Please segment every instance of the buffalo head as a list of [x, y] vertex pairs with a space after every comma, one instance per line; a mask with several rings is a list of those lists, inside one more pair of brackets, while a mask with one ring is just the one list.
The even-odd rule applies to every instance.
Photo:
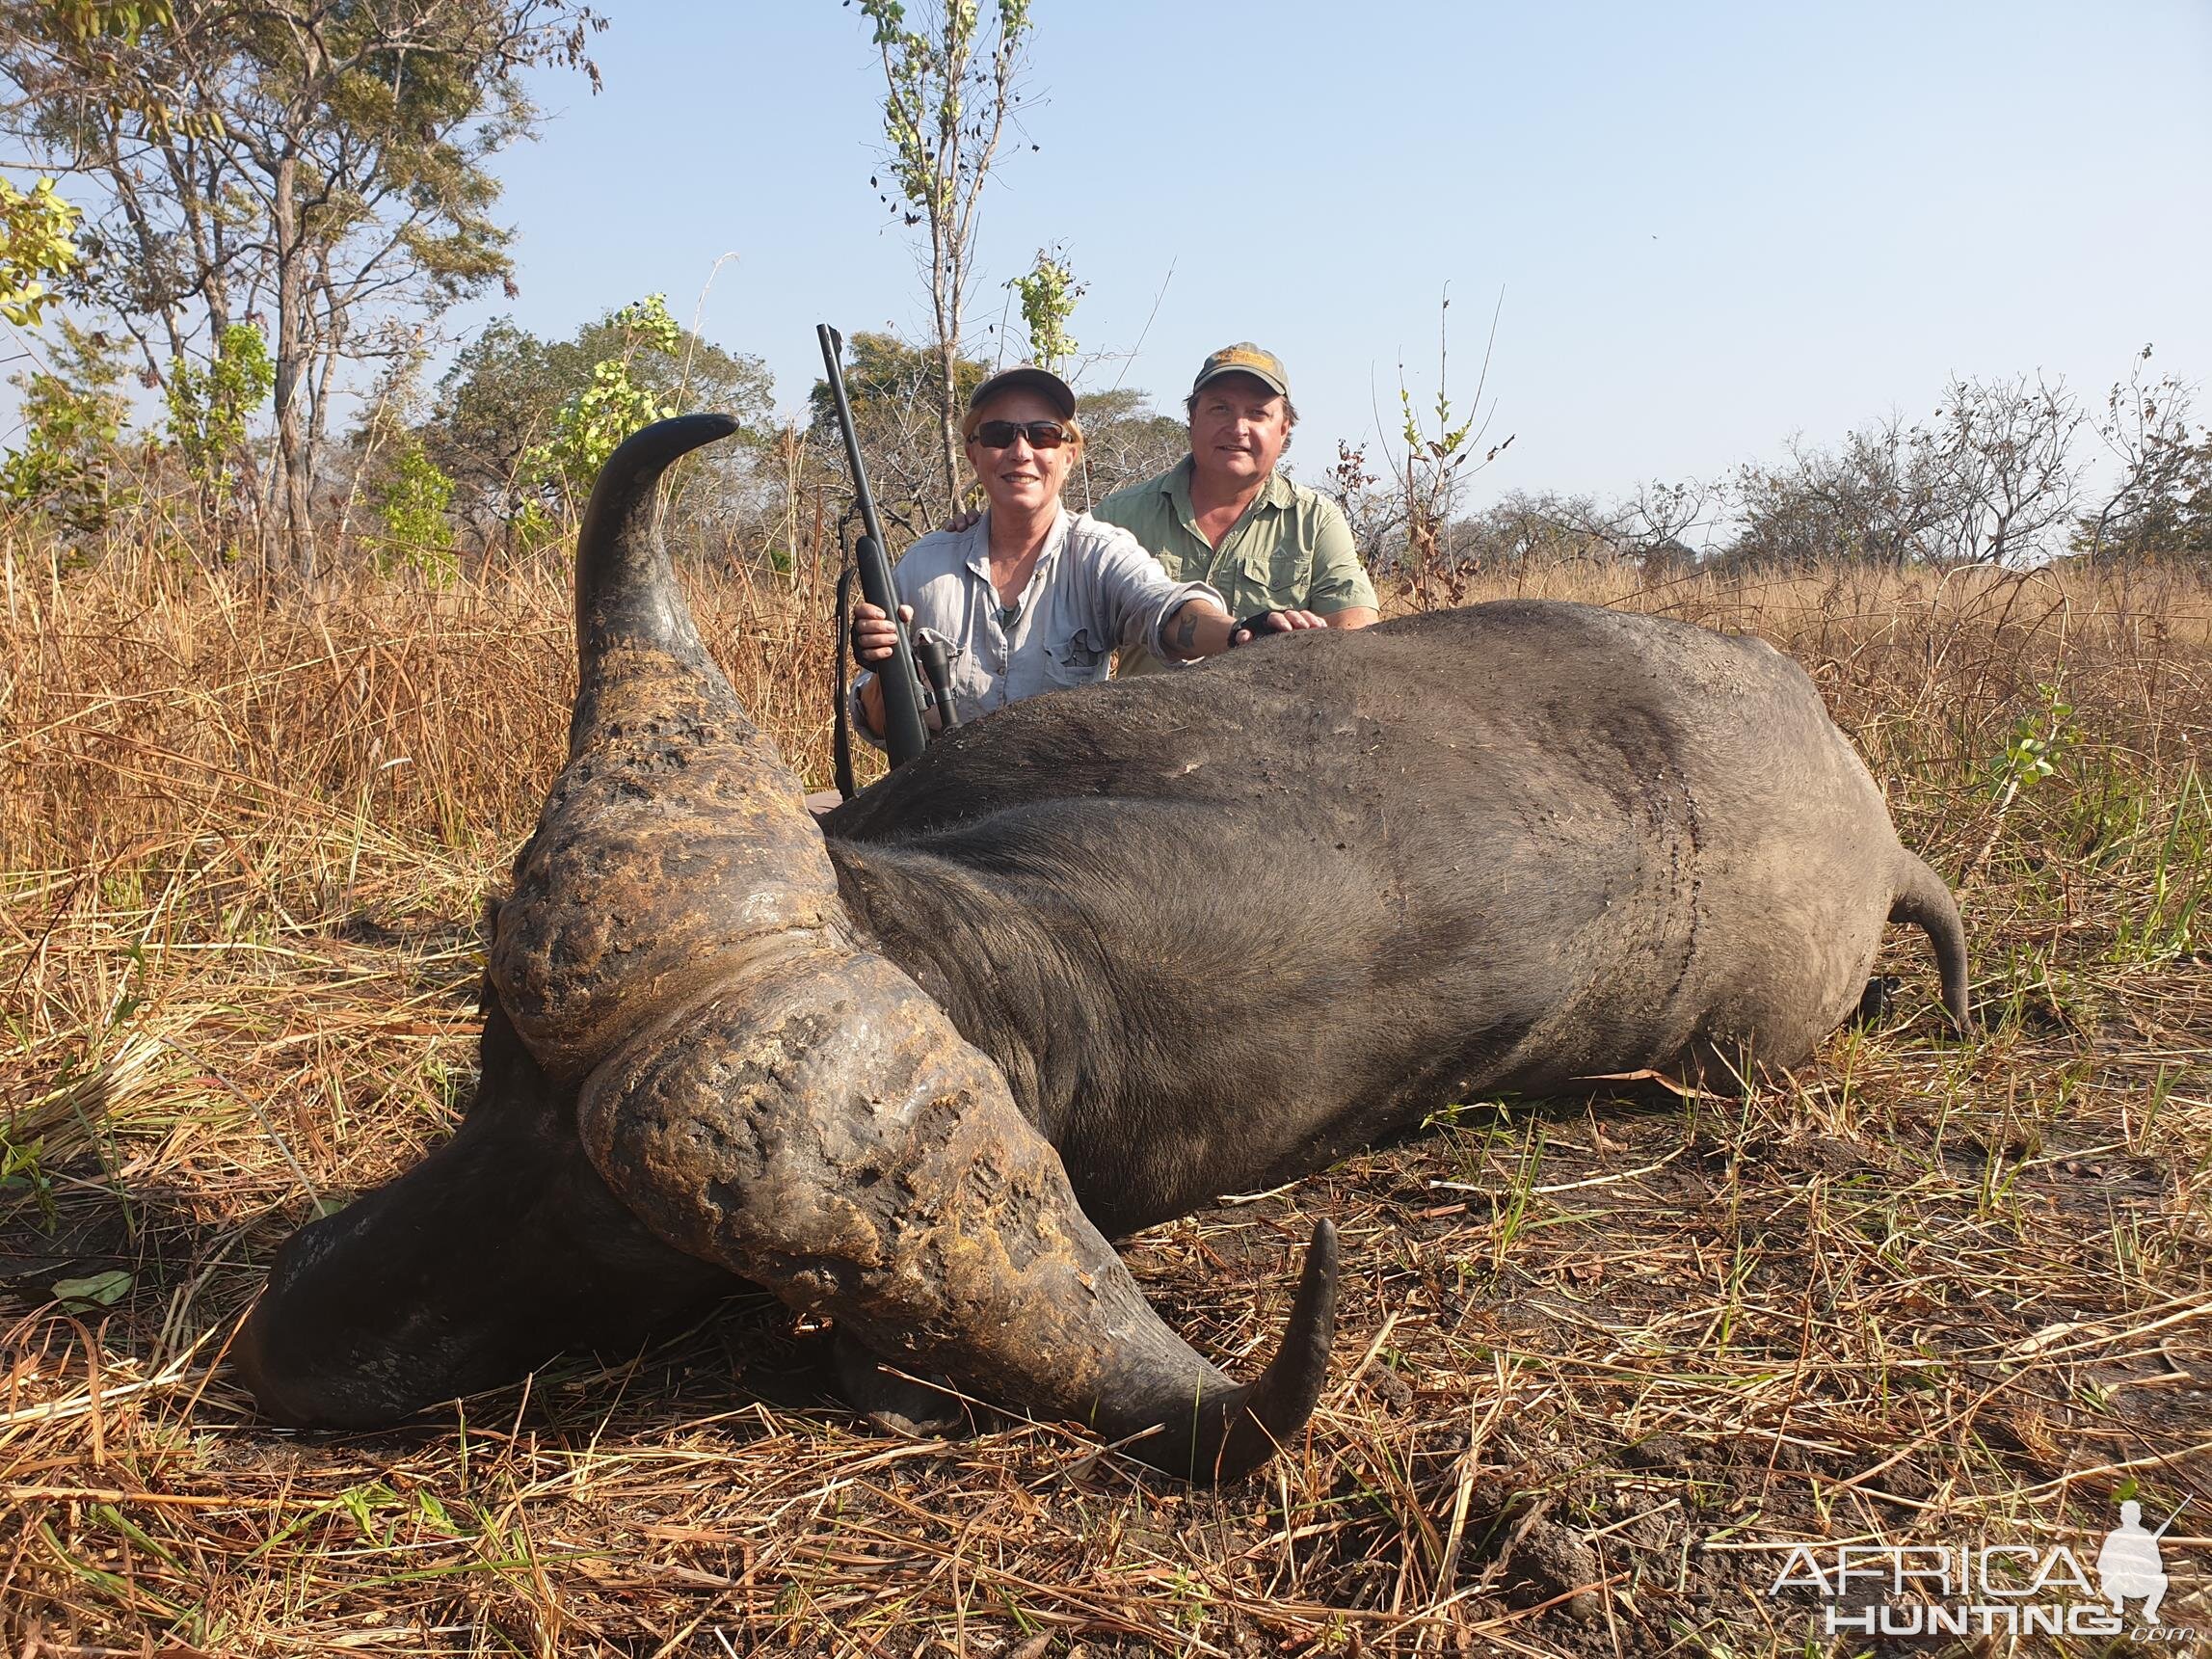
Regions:
[[1076, 1201], [1057, 1154], [1017, 1108], [1003, 1076], [902, 970], [871, 949], [846, 910], [801, 787], [704, 649], [653, 521], [655, 483], [673, 460], [735, 429], [725, 416], [700, 415], [656, 424], [623, 444], [600, 474], [582, 529], [576, 587], [580, 678], [567, 761], [495, 916], [480, 1097], [455, 1138], [404, 1177], [294, 1238], [240, 1338], [237, 1360], [265, 1409], [289, 1424], [367, 1426], [513, 1377], [564, 1347], [626, 1341], [740, 1278], [838, 1322], [880, 1356], [948, 1375], [988, 1399], [1052, 1418], [1076, 1420], [1161, 1468], [1204, 1479], [1247, 1470], [1306, 1421], [1322, 1384], [1333, 1325], [1337, 1248], [1326, 1223], [1316, 1231], [1283, 1351], [1255, 1384], [1234, 1385], [1166, 1328]]

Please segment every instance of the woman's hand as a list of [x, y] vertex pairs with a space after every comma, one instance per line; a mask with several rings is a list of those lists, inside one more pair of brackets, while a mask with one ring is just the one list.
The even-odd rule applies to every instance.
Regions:
[[[855, 658], [864, 668], [875, 669], [893, 656], [897, 629], [881, 607], [862, 602], [854, 605], [851, 627], [851, 644]], [[900, 605], [899, 620], [911, 626], [915, 614], [911, 605]]]
[[[879, 670], [893, 657], [897, 631], [884, 610], [863, 601], [854, 605], [850, 632], [853, 656], [865, 669]], [[883, 683], [879, 672], [861, 683], [857, 700], [859, 723], [868, 736], [881, 740], [886, 720]], [[899, 606], [899, 621], [911, 625], [915, 614], [911, 605]]]

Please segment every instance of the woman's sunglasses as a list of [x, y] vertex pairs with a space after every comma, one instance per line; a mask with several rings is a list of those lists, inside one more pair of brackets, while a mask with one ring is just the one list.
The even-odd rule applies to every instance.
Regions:
[[1056, 420], [1041, 419], [1023, 423], [1005, 420], [993, 420], [980, 423], [974, 431], [973, 441], [987, 448], [1000, 450], [1010, 447], [1018, 436], [1025, 437], [1032, 450], [1046, 450], [1062, 446], [1070, 436], [1068, 428]]

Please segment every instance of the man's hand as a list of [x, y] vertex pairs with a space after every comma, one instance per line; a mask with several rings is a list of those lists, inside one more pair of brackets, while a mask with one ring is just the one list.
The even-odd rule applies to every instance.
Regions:
[[1212, 656], [1256, 637], [1271, 637], [1276, 633], [1326, 627], [1323, 618], [1304, 610], [1287, 610], [1260, 613], [1241, 622], [1234, 621], [1211, 600], [1193, 597], [1176, 609], [1161, 629], [1161, 642], [1170, 657], [1181, 660]]
[[982, 514], [976, 511], [962, 509], [953, 512], [943, 526], [944, 531], [950, 533], [958, 533], [966, 530], [981, 520]]
[[1329, 623], [1322, 616], [1304, 610], [1289, 609], [1260, 613], [1238, 624], [1232, 633], [1230, 645], [1240, 645], [1270, 633], [1327, 628]]
[[[864, 667], [874, 669], [893, 656], [897, 630], [884, 610], [865, 602], [855, 603], [852, 615], [851, 643], [855, 658]], [[903, 605], [899, 607], [899, 621], [911, 625], [914, 615], [913, 606]]]

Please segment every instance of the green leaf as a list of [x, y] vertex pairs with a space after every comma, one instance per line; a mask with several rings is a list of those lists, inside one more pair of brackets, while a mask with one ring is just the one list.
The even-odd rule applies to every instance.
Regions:
[[13, 183], [0, 178], [0, 316], [15, 327], [36, 327], [54, 297], [40, 278], [65, 276], [78, 265], [80, 258], [73, 235], [81, 218], [79, 210], [57, 195], [53, 178], [40, 176], [29, 193], [20, 192]]
[[417, 1514], [426, 1526], [445, 1537], [454, 1538], [462, 1536], [462, 1529], [456, 1525], [440, 1501], [428, 1487], [416, 1489], [414, 1498]]
[[128, 1293], [134, 1283], [134, 1274], [124, 1270], [115, 1270], [84, 1278], [57, 1280], [52, 1287], [52, 1295], [58, 1301], [92, 1306], [113, 1306]]

